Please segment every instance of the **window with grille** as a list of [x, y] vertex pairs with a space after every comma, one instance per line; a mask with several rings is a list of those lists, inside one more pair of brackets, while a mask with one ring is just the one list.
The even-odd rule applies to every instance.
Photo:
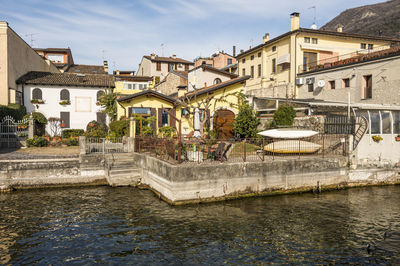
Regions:
[[60, 92], [60, 100], [68, 100], [69, 102], [70, 98], [70, 94], [68, 90], [66, 89], [62, 89]]
[[35, 88], [34, 90], [33, 88], [32, 95], [32, 99], [42, 100], [42, 93], [41, 89], [37, 88]]

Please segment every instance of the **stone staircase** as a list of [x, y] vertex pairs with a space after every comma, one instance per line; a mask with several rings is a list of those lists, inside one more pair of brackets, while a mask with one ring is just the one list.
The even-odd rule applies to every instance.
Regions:
[[133, 157], [131, 153], [114, 153], [110, 154], [107, 154], [105, 158], [105, 172], [106, 178], [110, 186], [135, 186], [140, 183], [141, 175], [141, 169], [137, 167], [134, 163]]

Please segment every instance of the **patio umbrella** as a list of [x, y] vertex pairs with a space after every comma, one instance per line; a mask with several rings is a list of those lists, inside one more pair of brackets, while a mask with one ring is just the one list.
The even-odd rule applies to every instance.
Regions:
[[309, 137], [310, 137], [319, 133], [318, 132], [311, 130], [289, 129], [291, 128], [284, 128], [280, 129], [273, 129], [264, 131], [257, 133], [257, 134], [268, 137], [275, 138], [295, 139]]

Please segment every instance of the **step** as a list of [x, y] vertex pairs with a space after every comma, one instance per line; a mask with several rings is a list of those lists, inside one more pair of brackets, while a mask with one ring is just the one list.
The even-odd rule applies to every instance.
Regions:
[[136, 168], [131, 168], [133, 169], [120, 169], [116, 170], [118, 169], [111, 170], [109, 171], [109, 175], [119, 175], [123, 174], [128, 175], [139, 173], [139, 175], [141, 171], [140, 170]]

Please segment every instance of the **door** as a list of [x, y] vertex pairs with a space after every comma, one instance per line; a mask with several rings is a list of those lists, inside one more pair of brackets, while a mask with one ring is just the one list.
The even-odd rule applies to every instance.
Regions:
[[226, 139], [233, 138], [234, 136], [233, 125], [235, 117], [235, 115], [232, 111], [226, 110], [219, 110], [215, 113], [213, 121], [213, 126], [214, 130], [218, 133], [218, 138], [221, 139]]

